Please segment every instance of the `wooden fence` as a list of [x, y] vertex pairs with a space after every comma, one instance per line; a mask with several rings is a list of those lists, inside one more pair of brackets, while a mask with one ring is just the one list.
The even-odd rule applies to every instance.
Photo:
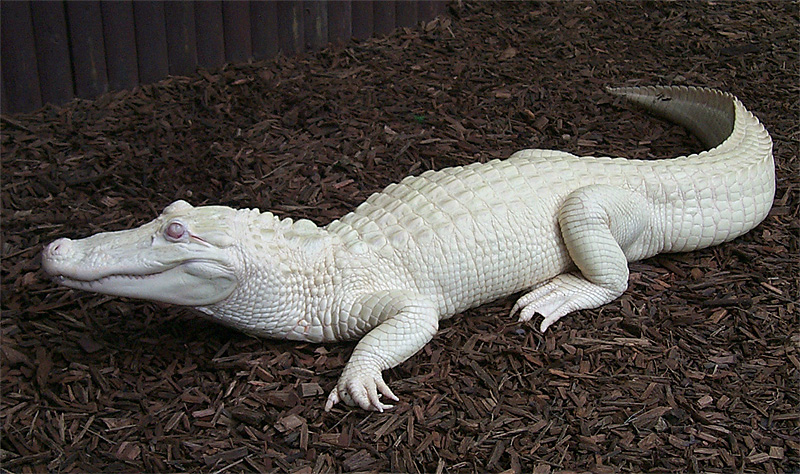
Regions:
[[46, 103], [61, 104], [75, 97], [91, 98], [110, 90], [119, 90], [157, 81], [169, 75], [190, 75], [198, 68], [211, 68], [230, 63], [268, 59], [279, 53], [290, 55], [321, 48], [330, 43], [342, 43], [354, 38], [365, 39], [375, 34], [385, 34], [397, 27], [413, 26], [419, 21], [427, 21], [444, 11], [446, 2], [439, 0], [418, 0], [206, 1], [0, 1], [0, 73], [1, 113], [31, 112]]

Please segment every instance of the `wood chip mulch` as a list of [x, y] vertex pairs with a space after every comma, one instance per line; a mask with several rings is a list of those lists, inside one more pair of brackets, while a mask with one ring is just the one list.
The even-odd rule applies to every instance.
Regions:
[[[453, 3], [445, 16], [422, 27], [297, 58], [226, 67], [102, 97], [2, 119], [2, 381], [0, 463], [7, 472], [274, 472], [304, 474], [348, 471], [553, 473], [558, 472], [796, 472], [800, 463], [798, 272], [798, 3], [782, 2], [653, 2]], [[508, 316], [513, 297], [469, 311], [444, 323], [438, 336], [415, 357], [384, 375], [403, 402], [382, 415], [339, 407], [327, 415], [321, 409], [354, 345], [317, 345], [255, 339], [202, 319], [189, 309], [58, 289], [39, 272], [39, 252], [50, 240], [132, 227], [152, 219], [172, 200], [269, 209], [281, 215], [327, 223], [391, 182], [428, 169], [504, 157], [523, 147], [553, 148], [576, 153], [658, 159], [698, 151], [701, 145], [679, 128], [622, 105], [604, 93], [606, 85], [675, 84], [710, 86], [733, 92], [764, 122], [774, 137], [778, 188], [773, 211], [760, 227], [729, 244], [688, 254], [662, 256], [632, 265], [630, 289], [617, 302], [566, 317], [545, 334]]]

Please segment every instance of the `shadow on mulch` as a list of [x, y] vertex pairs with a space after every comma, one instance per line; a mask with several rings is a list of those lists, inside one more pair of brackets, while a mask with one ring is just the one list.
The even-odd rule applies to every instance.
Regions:
[[[29, 114], [2, 118], [2, 382], [0, 462], [13, 472], [333, 472], [366, 470], [408, 472], [787, 472], [797, 468], [800, 443], [797, 381], [800, 368], [798, 325], [798, 12], [797, 3], [469, 3], [451, 5], [449, 15], [419, 28], [302, 57], [223, 68]], [[353, 346], [304, 344], [257, 340], [204, 320], [188, 309], [69, 291], [51, 284], [39, 272], [38, 252], [50, 240], [130, 227], [152, 219], [172, 200], [264, 209], [325, 224], [394, 180], [429, 169], [505, 157], [523, 147], [553, 148], [581, 154], [663, 158], [699, 151], [701, 145], [682, 130], [616, 103], [602, 91], [608, 85], [681, 84], [717, 87], [735, 93], [766, 125], [774, 139], [779, 185], [774, 208], [762, 226], [731, 243], [691, 254], [662, 256], [632, 265], [630, 289], [615, 303], [566, 317], [545, 334], [508, 316], [512, 298], [469, 311], [444, 323], [439, 335], [420, 353], [385, 376], [403, 402], [384, 415], [340, 408], [327, 415], [321, 408]]]

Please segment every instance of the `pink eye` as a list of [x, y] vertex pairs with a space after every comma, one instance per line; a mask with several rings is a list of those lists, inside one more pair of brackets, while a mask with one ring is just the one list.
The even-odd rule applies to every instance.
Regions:
[[174, 241], [178, 241], [182, 239], [186, 233], [185, 227], [182, 223], [178, 222], [171, 222], [167, 227], [165, 231], [165, 235], [168, 240]]

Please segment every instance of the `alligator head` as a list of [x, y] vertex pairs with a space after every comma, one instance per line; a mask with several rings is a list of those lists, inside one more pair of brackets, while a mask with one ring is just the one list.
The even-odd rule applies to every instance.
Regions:
[[217, 303], [227, 298], [237, 286], [236, 263], [235, 239], [231, 235], [237, 210], [221, 206], [194, 207], [184, 201], [177, 201], [167, 207], [158, 218], [135, 229], [100, 233], [84, 239], [74, 240], [64, 238], [54, 241], [45, 248], [42, 255], [42, 268], [58, 283], [73, 288], [95, 292], [191, 306], [201, 306]]

